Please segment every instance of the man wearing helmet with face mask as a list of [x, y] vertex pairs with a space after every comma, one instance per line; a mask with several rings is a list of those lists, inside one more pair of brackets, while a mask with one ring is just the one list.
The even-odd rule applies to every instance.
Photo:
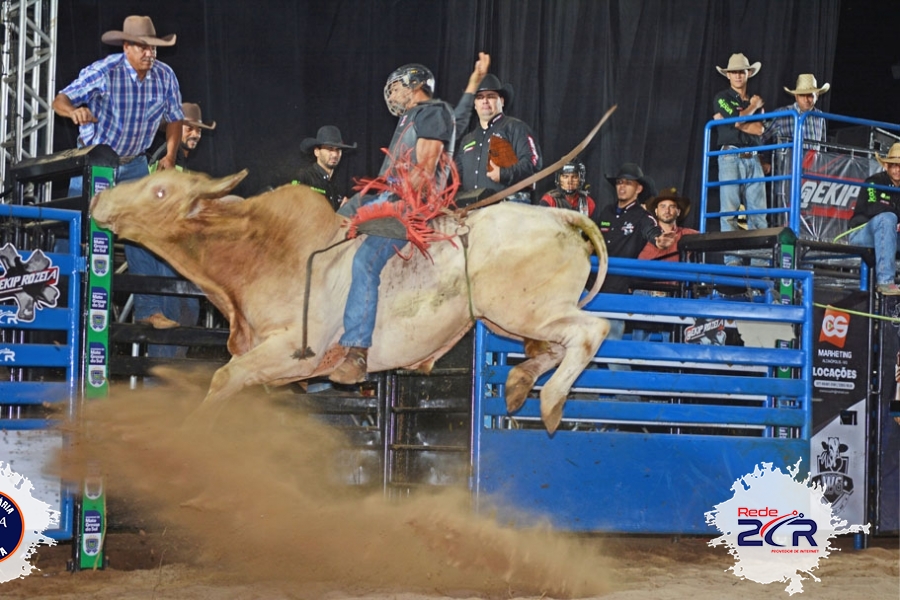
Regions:
[[[418, 64], [409, 64], [397, 69], [388, 77], [384, 90], [384, 95], [389, 111], [400, 118], [379, 175], [391, 179], [395, 161], [407, 157], [420, 168], [410, 170], [409, 182], [415, 187], [433, 185], [439, 189], [444, 187], [443, 174], [436, 173], [442, 154], [451, 152], [455, 139], [454, 111], [447, 103], [433, 98], [435, 78], [427, 68]], [[346, 356], [329, 378], [338, 384], [355, 384], [365, 380], [367, 372], [367, 352], [372, 343], [372, 335], [374, 331], [381, 271], [388, 261], [407, 242], [369, 234], [363, 241], [353, 259], [351, 283], [343, 318], [344, 333], [338, 342], [349, 349]], [[388, 191], [375, 196], [353, 197], [338, 212], [346, 216], [352, 215], [362, 204], [393, 201], [399, 199]]]
[[586, 170], [584, 164], [576, 158], [562, 167], [556, 174], [556, 188], [545, 194], [540, 201], [538, 205], [575, 210], [591, 218], [596, 221], [597, 206], [595, 201], [589, 196], [586, 190]]

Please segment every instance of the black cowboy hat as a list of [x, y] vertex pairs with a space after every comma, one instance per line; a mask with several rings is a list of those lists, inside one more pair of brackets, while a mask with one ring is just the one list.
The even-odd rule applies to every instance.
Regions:
[[640, 166], [634, 163], [623, 163], [615, 176], [607, 176], [606, 178], [615, 189], [617, 179], [626, 179], [640, 183], [643, 189], [638, 197], [638, 202], [643, 203], [649, 198], [656, 195], [655, 183], [649, 177], [645, 176]]
[[322, 146], [327, 146], [347, 150], [352, 149], [356, 149], [357, 144], [348, 145], [343, 143], [341, 132], [336, 126], [327, 125], [319, 128], [316, 138], [307, 138], [302, 141], [300, 145], [300, 150], [305, 153], [312, 152], [315, 147]]
[[482, 80], [475, 94], [487, 91], [496, 91], [504, 100], [504, 104], [507, 105], [512, 102], [513, 94], [513, 87], [508, 83], [502, 83], [497, 76], [489, 73]]

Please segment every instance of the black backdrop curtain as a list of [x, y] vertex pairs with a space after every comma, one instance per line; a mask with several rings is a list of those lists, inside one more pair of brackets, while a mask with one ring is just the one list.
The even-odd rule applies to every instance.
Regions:
[[[604, 202], [613, 199], [613, 190], [604, 180], [624, 161], [638, 162], [659, 187], [673, 186], [699, 199], [703, 126], [712, 116], [712, 96], [728, 83], [716, 70], [736, 51], [763, 63], [760, 73], [750, 81], [751, 92], [761, 94], [769, 111], [793, 101], [782, 88], [793, 85], [798, 73], [813, 72], [821, 81], [831, 81], [840, 9], [838, 0], [350, 0], [323, 2], [307, 0], [69, 0], [59, 4], [57, 89], [69, 83], [83, 66], [117, 49], [100, 43], [102, 32], [119, 28], [128, 14], [150, 14], [160, 35], [178, 33], [174, 48], [160, 48], [158, 58], [172, 66], [179, 77], [184, 101], [200, 103], [205, 120], [217, 120], [217, 130], [205, 134], [197, 158], [203, 170], [219, 176], [249, 167], [251, 174], [237, 191], [248, 196], [267, 186], [289, 182], [303, 161], [298, 144], [324, 124], [338, 125], [346, 141], [358, 141], [360, 149], [345, 153], [338, 180], [375, 174], [396, 121], [385, 108], [382, 92], [386, 76], [400, 64], [419, 61], [435, 71], [438, 97], [456, 103], [479, 50], [492, 54], [491, 71], [514, 86], [515, 95], [506, 112], [532, 125], [549, 164], [573, 147], [613, 103], [619, 109], [583, 157], [594, 197]], [[59, 119], [54, 144], [58, 151], [75, 146], [76, 129]], [[831, 94], [826, 94], [818, 104], [827, 112]]]

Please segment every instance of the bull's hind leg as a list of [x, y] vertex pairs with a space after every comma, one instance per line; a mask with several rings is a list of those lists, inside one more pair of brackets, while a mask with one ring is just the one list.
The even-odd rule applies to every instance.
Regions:
[[505, 388], [507, 409], [509, 413], [515, 412], [523, 405], [529, 391], [533, 388], [538, 377], [560, 364], [565, 355], [565, 349], [561, 344], [540, 340], [526, 339], [524, 343], [527, 360], [512, 368], [508, 375]]
[[529, 332], [528, 336], [559, 343], [565, 348], [565, 356], [556, 371], [542, 389], [540, 394], [542, 419], [548, 431], [552, 434], [558, 427], [562, 417], [563, 408], [567, 395], [575, 380], [588, 364], [609, 332], [609, 324], [606, 319], [589, 314], [573, 308], [569, 315], [541, 325], [536, 332]]

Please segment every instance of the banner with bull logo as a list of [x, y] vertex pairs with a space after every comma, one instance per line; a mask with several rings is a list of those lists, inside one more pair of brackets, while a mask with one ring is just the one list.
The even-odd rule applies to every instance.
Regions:
[[17, 307], [17, 311], [2, 311], [3, 323], [10, 324], [21, 322], [34, 322], [36, 311], [46, 307], [56, 307], [60, 292], [58, 288], [59, 278], [59, 267], [53, 265], [52, 261], [40, 250], [34, 251], [25, 259], [12, 244], [8, 243], [0, 249], [0, 266], [2, 270], [0, 277], [0, 303], [14, 301]]
[[[800, 198], [801, 204], [800, 230], [797, 235], [803, 239], [829, 242], [849, 228], [848, 224], [861, 189], [856, 183], [861, 183], [872, 174], [882, 170], [875, 158], [867, 154], [846, 154], [835, 151], [824, 152], [808, 149], [803, 156]], [[790, 181], [778, 181], [773, 183], [773, 206], [788, 207], [790, 200]], [[776, 152], [775, 163], [776, 174], [789, 174], [791, 170], [791, 150]], [[843, 181], [823, 181], [806, 178], [807, 174], [839, 179]]]
[[869, 296], [864, 292], [849, 292], [827, 288], [815, 288], [816, 303], [832, 307], [814, 309], [813, 408], [813, 433], [810, 450], [812, 479], [822, 487], [825, 498], [831, 502], [836, 515], [851, 522], [865, 522], [867, 518], [866, 476], [867, 468], [867, 404], [869, 386], [868, 361], [871, 354], [871, 319], [848, 311], [867, 312]]

